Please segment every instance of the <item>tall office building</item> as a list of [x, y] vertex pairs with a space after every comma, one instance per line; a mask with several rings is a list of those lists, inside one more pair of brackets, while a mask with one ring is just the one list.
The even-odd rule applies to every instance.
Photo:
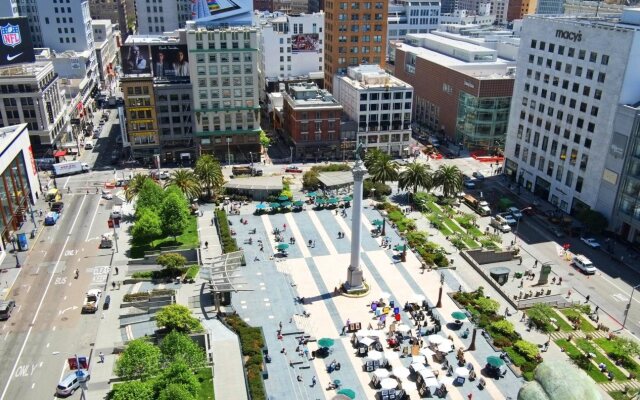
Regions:
[[345, 114], [358, 123], [357, 142], [362, 144], [366, 148], [377, 148], [390, 155], [403, 157], [409, 155], [411, 136], [411, 114], [413, 99], [413, 87], [407, 83], [389, 74], [376, 65], [364, 65], [356, 67], [349, 67], [347, 75], [334, 76], [334, 94], [337, 100], [343, 105]]
[[506, 22], [511, 22], [511, 21], [524, 18], [524, 16], [532, 14], [536, 12], [538, 0], [508, 0], [506, 11]]
[[259, 83], [257, 63], [258, 55], [258, 33], [256, 28], [247, 26], [210, 28], [196, 28], [194, 22], [187, 22], [187, 40], [189, 55], [195, 117], [195, 134], [200, 153], [214, 154], [221, 162], [251, 162], [251, 153], [258, 154], [261, 148], [259, 141], [260, 127]]
[[564, 0], [538, 0], [537, 5], [536, 14], [559, 15], [564, 14]]
[[325, 88], [332, 92], [334, 76], [346, 74], [348, 67], [364, 64], [376, 64], [384, 68], [386, 55], [388, 24], [388, 1], [384, 0], [371, 1], [367, 0], [344, 1], [336, 0], [326, 0], [325, 5]]
[[[127, 30], [127, 18], [125, 0], [89, 0], [90, 17], [94, 20], [110, 20], [112, 24], [116, 24], [117, 28], [122, 34], [126, 34]], [[126, 36], [122, 38], [126, 40]]]
[[135, 0], [136, 17], [137, 25], [137, 34], [142, 35], [156, 35], [182, 28], [184, 28], [186, 21], [191, 20], [191, 0], [165, 0], [161, 1]]
[[428, 33], [437, 29], [440, 22], [440, 1], [421, 1], [397, 0], [389, 3], [388, 18], [388, 36], [387, 34], [388, 43], [399, 40], [403, 40], [406, 35], [412, 33]]
[[38, 62], [31, 64], [22, 64], [0, 69], [0, 127], [4, 127], [26, 123], [29, 130], [30, 139], [36, 153], [43, 154], [49, 149], [65, 135], [69, 126], [68, 121], [65, 121], [65, 106], [64, 95], [60, 87], [60, 79], [54, 71], [52, 61]]
[[18, 7], [18, 1], [16, 0], [4, 0], [4, 1], [0, 3], [0, 16], [5, 17], [15, 17], [19, 16]]
[[[531, 16], [525, 19], [522, 28], [516, 78], [505, 151], [504, 173], [524, 188], [568, 212], [577, 212], [586, 208], [595, 209], [610, 218], [625, 161], [633, 159], [635, 152], [627, 150], [630, 129], [619, 127], [615, 111], [622, 105], [633, 105], [640, 101], [640, 76], [637, 72], [640, 66], [640, 9], [626, 9], [620, 17], [555, 17]], [[629, 175], [635, 175], [637, 171], [631, 170]]]

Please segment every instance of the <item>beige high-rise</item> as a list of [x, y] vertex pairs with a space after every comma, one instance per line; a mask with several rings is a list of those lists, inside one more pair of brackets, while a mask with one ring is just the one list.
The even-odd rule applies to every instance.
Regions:
[[326, 0], [325, 5], [325, 88], [332, 92], [333, 75], [346, 74], [348, 67], [364, 64], [377, 64], [384, 68], [387, 38], [387, 28], [388, 0], [356, 0], [346, 1]]

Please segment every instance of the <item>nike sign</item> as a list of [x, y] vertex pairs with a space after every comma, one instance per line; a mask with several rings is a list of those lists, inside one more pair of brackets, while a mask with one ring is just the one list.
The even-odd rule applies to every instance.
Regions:
[[15, 59], [24, 53], [21, 53], [23, 52], [19, 53], [15, 55], [7, 55], [6, 57], [8, 61], [11, 61]]

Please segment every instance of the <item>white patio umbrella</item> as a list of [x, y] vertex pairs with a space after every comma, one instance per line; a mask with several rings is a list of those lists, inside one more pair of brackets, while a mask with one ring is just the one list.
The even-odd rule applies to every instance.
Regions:
[[413, 302], [420, 303], [425, 300], [426, 300], [426, 297], [423, 295], [418, 293], [414, 293], [411, 298]]
[[428, 342], [432, 344], [439, 344], [446, 340], [443, 336], [435, 334], [427, 337]]
[[393, 370], [393, 374], [397, 377], [402, 379], [407, 377], [411, 374], [410, 373], [409, 369], [403, 366], [402, 367], [394, 368]]
[[372, 339], [368, 337], [365, 337], [361, 339], [360, 338], [359, 343], [367, 346], [371, 346], [375, 341]]
[[395, 329], [397, 332], [406, 333], [410, 331], [411, 329], [408, 325], [404, 324], [400, 324], [396, 326]]
[[426, 359], [424, 355], [416, 355], [412, 356], [412, 363], [420, 363], [424, 364], [426, 363]]
[[381, 292], [378, 297], [378, 298], [387, 299], [391, 296], [391, 294], [387, 292]]
[[468, 378], [470, 372], [467, 368], [463, 367], [459, 367], [454, 370], [455, 375], [465, 378], [465, 379]]
[[450, 344], [446, 343], [442, 343], [437, 345], [437, 350], [444, 353], [448, 353], [452, 351], [452, 348]]
[[409, 366], [416, 372], [428, 368], [422, 363], [416, 362], [418, 363], [413, 363]]
[[426, 347], [419, 350], [420, 354], [426, 357], [430, 357], [434, 355], [436, 353], [430, 349]]
[[393, 389], [397, 388], [398, 384], [398, 383], [395, 379], [389, 378], [385, 378], [381, 380], [380, 385], [382, 389]]
[[390, 372], [386, 369], [378, 369], [374, 371], [373, 372], [373, 376], [374, 374], [377, 378], [382, 379], [386, 378], [390, 376]]
[[444, 345], [448, 345], [446, 346], [452, 347], [453, 345], [453, 341], [449, 339], [445, 339], [439, 344]]
[[374, 361], [378, 361], [382, 359], [384, 356], [385, 355], [381, 352], [373, 350], [373, 351], [368, 352], [367, 357], [369, 359]]
[[393, 360], [397, 360], [401, 357], [400, 356], [399, 352], [389, 352], [386, 356], [387, 360], [391, 361]]

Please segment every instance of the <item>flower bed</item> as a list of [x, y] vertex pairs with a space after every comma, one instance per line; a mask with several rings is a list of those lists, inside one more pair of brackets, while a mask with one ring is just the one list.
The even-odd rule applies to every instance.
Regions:
[[596, 332], [596, 328], [587, 320], [586, 320], [578, 310], [569, 308], [570, 309], [564, 309], [560, 311], [571, 321], [578, 323], [579, 329], [586, 333]]
[[569, 357], [576, 365], [582, 369], [597, 383], [603, 383], [608, 381], [608, 379], [580, 350], [566, 339], [559, 339], [554, 342], [562, 349], [566, 352]]
[[249, 389], [252, 400], [265, 400], [266, 396], [262, 374], [263, 355], [262, 350], [264, 346], [264, 340], [261, 329], [249, 326], [238, 315], [232, 315], [225, 318], [225, 322], [237, 333], [240, 339], [243, 355], [245, 358], [244, 362], [247, 375]]
[[576, 346], [586, 354], [590, 353], [595, 355], [594, 360], [597, 364], [603, 363], [607, 366], [607, 370], [611, 372], [615, 380], [627, 380], [627, 376], [609, 360], [610, 359], [599, 352], [591, 342], [586, 339], [576, 339]]
[[[615, 360], [617, 355], [616, 348], [615, 339], [601, 338], [597, 338], [593, 340], [608, 356]], [[621, 365], [628, 371], [636, 376], [640, 376], [640, 364], [628, 356], [621, 358]]]

